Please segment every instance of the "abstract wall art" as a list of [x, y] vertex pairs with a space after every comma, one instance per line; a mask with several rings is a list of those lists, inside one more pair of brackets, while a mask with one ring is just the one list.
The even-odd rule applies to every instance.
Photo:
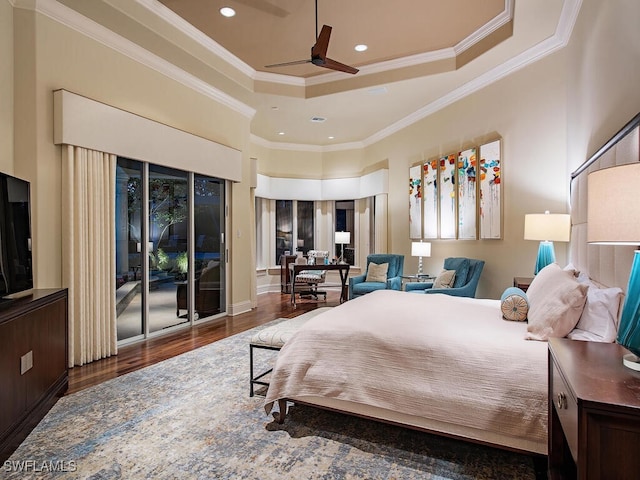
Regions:
[[439, 189], [440, 211], [440, 238], [445, 239], [456, 239], [456, 181], [457, 173], [456, 169], [457, 159], [457, 154], [450, 154], [440, 158], [439, 163]]
[[410, 228], [409, 237], [412, 239], [418, 239], [422, 238], [422, 194], [421, 165], [416, 165], [409, 168], [409, 224]]
[[423, 165], [423, 220], [424, 238], [431, 239], [438, 238], [438, 169], [439, 161], [437, 158], [426, 162]]
[[479, 181], [479, 190], [480, 202], [479, 206], [480, 236], [481, 239], [502, 239], [502, 234], [501, 173], [501, 140], [496, 140], [480, 146], [479, 153], [479, 170], [480, 174]]
[[458, 239], [477, 239], [477, 225], [476, 221], [477, 215], [477, 148], [471, 148], [466, 150], [459, 152], [457, 162], [457, 171], [458, 227]]

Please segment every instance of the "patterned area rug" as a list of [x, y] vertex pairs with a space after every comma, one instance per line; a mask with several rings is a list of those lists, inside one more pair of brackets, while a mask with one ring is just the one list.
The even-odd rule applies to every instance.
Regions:
[[[254, 329], [112, 380], [61, 399], [5, 464], [0, 466], [1, 477], [9, 479], [49, 478], [116, 479], [239, 479], [536, 479], [536, 463], [532, 457], [498, 450], [302, 406], [293, 406], [284, 425], [277, 425], [264, 413], [262, 397], [249, 398], [249, 339], [255, 333]], [[274, 356], [267, 352], [257, 359], [264, 366], [273, 361]]]

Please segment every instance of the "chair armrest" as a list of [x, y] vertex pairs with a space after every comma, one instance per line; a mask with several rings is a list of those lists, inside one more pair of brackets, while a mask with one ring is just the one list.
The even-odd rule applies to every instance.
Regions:
[[353, 285], [364, 282], [366, 278], [366, 275], [362, 274], [364, 275], [352, 276], [354, 277], [349, 277], [349, 286], [350, 290], [352, 289]]
[[410, 282], [405, 285], [405, 290], [408, 291], [423, 291], [427, 289], [431, 289], [433, 285], [433, 282]]
[[387, 289], [400, 290], [402, 285], [401, 279], [400, 275], [396, 277], [392, 277], [387, 279]]
[[459, 288], [445, 288], [429, 289], [424, 292], [428, 294], [443, 293], [451, 296], [468, 297], [470, 292], [464, 286]]

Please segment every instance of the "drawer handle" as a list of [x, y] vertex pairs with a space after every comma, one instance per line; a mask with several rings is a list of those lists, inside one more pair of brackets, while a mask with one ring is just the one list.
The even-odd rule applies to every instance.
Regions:
[[561, 392], [557, 394], [556, 405], [558, 409], [566, 409], [567, 407], [567, 398], [565, 392]]

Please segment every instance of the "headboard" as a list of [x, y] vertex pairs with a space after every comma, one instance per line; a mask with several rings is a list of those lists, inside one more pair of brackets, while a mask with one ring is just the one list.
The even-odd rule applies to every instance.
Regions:
[[629, 246], [616, 246], [594, 245], [587, 244], [587, 181], [588, 173], [604, 168], [640, 161], [640, 112], [606, 143], [589, 159], [571, 175], [571, 218], [572, 224], [569, 254], [570, 262], [574, 264], [578, 270], [589, 275], [591, 279], [607, 287], [620, 287], [626, 292], [627, 284], [632, 263], [635, 247]]

